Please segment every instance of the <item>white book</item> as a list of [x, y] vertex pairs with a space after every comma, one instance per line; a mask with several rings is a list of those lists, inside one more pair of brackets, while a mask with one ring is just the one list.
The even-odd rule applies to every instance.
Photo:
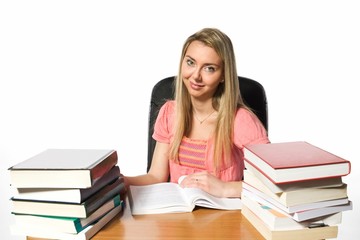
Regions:
[[258, 202], [250, 198], [243, 194], [242, 197], [243, 204], [247, 207], [254, 213], [272, 230], [283, 230], [302, 229], [312, 227], [316, 227], [328, 225], [337, 225], [341, 223], [342, 217], [342, 212], [340, 212], [315, 219], [310, 220], [301, 222], [299, 222], [292, 218], [293, 217], [289, 214], [284, 213], [273, 207]]
[[240, 210], [242, 206], [241, 198], [219, 198], [209, 194], [202, 190], [197, 188], [183, 188], [177, 183], [166, 182], [156, 184], [141, 186], [130, 186], [129, 197], [131, 209], [133, 215], [146, 214], [172, 213], [187, 212], [191, 212], [197, 206], [216, 209], [227, 210]]
[[119, 166], [115, 166], [102, 177], [95, 181], [93, 187], [83, 189], [79, 188], [17, 188], [11, 187], [13, 199], [22, 200], [40, 201], [55, 202], [81, 203], [93, 195], [107, 185], [113, 181], [118, 178], [122, 178]]
[[246, 186], [251, 186], [262, 192], [275, 200], [288, 207], [305, 204], [342, 198], [347, 198], [347, 184], [343, 183], [340, 185], [330, 187], [318, 188], [313, 188], [311, 187], [299, 189], [293, 189], [289, 186], [287, 191], [276, 193], [272, 191], [258, 178], [249, 170], [244, 170], [244, 182]]
[[18, 188], [88, 188], [93, 186], [96, 180], [100, 178], [114, 166], [117, 164], [118, 160], [117, 152], [115, 150], [105, 149], [48, 149], [9, 168], [11, 186]]
[[99, 219], [104, 215], [109, 212], [113, 209], [121, 204], [120, 196], [119, 194], [99, 208], [87, 218], [60, 217], [43, 215], [12, 214], [14, 215], [16, 225], [23, 228], [39, 228], [46, 229], [49, 231], [71, 233], [77, 233], [85, 229], [89, 225], [93, 223]]
[[49, 230], [45, 228], [34, 228], [22, 226], [14, 225], [10, 226], [11, 233], [14, 235], [21, 235], [33, 237], [38, 238], [52, 239], [71, 240], [89, 240], [102, 228], [122, 210], [122, 206], [120, 205], [115, 208], [105, 215], [95, 223], [90, 225], [83, 230], [77, 234], [74, 234]]
[[340, 187], [344, 185], [342, 181], [342, 177], [336, 177], [320, 179], [294, 182], [288, 183], [276, 184], [274, 183], [256, 168], [247, 162], [245, 162], [244, 179], [245, 180], [250, 183], [253, 182], [254, 177], [258, 179], [265, 186], [271, 191], [279, 194], [288, 192], [312, 190], [315, 189], [326, 189]]
[[313, 209], [321, 208], [325, 207], [341, 205], [350, 203], [348, 198], [342, 198], [324, 201], [314, 202], [303, 204], [296, 205], [292, 206], [286, 206], [280, 202], [272, 198], [255, 188], [251, 186], [244, 182], [243, 183], [243, 191], [245, 195], [261, 203], [267, 204], [271, 204], [271, 205], [276, 207], [284, 212], [289, 214], [297, 212], [305, 211]]
[[272, 230], [254, 213], [245, 205], [244, 205], [241, 213], [256, 229], [266, 240], [304, 240], [327, 239], [332, 239], [337, 237], [338, 233], [338, 225], [331, 226], [327, 226], [310, 228], [299, 229], [279, 230]]
[[351, 210], [352, 210], [352, 202], [347, 199], [341, 199], [339, 202], [343, 201], [341, 200], [346, 200], [346, 203], [345, 203], [338, 205], [325, 206], [314, 208], [313, 207], [307, 210], [303, 210], [295, 212], [289, 213], [285, 211], [282, 210], [279, 206], [279, 205], [272, 204], [272, 202], [266, 200], [253, 194], [246, 189], [243, 189], [243, 195], [248, 197], [253, 200], [265, 205], [290, 216], [295, 220], [299, 222], [321, 217], [328, 215], [333, 214], [344, 211]]

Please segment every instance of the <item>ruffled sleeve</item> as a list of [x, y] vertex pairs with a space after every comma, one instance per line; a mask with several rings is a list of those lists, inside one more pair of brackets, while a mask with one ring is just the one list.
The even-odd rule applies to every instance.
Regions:
[[236, 114], [234, 125], [234, 143], [238, 148], [242, 149], [244, 145], [249, 144], [266, 143], [270, 142], [267, 135], [267, 132], [260, 120], [259, 120], [255, 114], [243, 108], [239, 108]]
[[167, 101], [160, 109], [156, 121], [154, 125], [154, 132], [152, 136], [156, 141], [164, 143], [170, 143], [171, 140], [173, 136], [173, 126], [175, 110], [175, 102], [173, 101]]

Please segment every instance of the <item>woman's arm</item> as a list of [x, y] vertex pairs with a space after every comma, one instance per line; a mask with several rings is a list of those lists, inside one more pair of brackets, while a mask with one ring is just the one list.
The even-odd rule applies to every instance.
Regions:
[[125, 176], [125, 180], [126, 186], [133, 185], [145, 185], [168, 181], [169, 173], [169, 159], [168, 161], [169, 144], [164, 143], [156, 142], [156, 144], [151, 164], [151, 166], [148, 173], [142, 175], [136, 176]]

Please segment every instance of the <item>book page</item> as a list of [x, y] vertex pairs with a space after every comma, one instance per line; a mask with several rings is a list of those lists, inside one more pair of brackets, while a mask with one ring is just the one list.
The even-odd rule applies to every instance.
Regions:
[[[182, 188], [191, 203], [198, 206], [209, 208], [227, 210], [238, 210], [242, 208], [242, 203], [240, 198], [219, 198], [212, 195], [198, 188]], [[178, 179], [179, 184], [181, 183], [186, 176], [185, 174]]]
[[132, 210], [133, 214], [159, 213], [170, 212], [187, 212], [192, 211], [193, 207], [190, 203], [183, 195], [182, 189], [179, 185], [174, 183], [167, 182], [165, 183], [161, 183], [143, 186], [130, 186], [130, 191]]
[[183, 188], [183, 190], [186, 194], [186, 195], [195, 205], [203, 207], [216, 209], [227, 210], [240, 210], [242, 207], [242, 203], [240, 198], [219, 198], [212, 195], [200, 189], [196, 188]]

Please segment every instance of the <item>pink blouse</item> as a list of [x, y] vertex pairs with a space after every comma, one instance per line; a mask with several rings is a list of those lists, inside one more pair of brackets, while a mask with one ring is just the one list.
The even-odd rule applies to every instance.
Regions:
[[[180, 176], [206, 170], [207, 171], [214, 174], [223, 181], [238, 181], [242, 179], [244, 166], [243, 153], [243, 146], [247, 144], [264, 143], [269, 143], [269, 141], [266, 130], [256, 115], [243, 108], [238, 109], [235, 117], [234, 128], [234, 149], [231, 155], [232, 163], [230, 166], [225, 165], [221, 166], [219, 173], [214, 173], [213, 158], [213, 154], [214, 138], [212, 137], [206, 140], [191, 139], [184, 137], [181, 144], [179, 154], [179, 164], [173, 161], [169, 161], [171, 182], [177, 182]], [[168, 101], [161, 108], [154, 126], [154, 130], [153, 137], [156, 141], [170, 144], [173, 140], [175, 113], [175, 101]]]

